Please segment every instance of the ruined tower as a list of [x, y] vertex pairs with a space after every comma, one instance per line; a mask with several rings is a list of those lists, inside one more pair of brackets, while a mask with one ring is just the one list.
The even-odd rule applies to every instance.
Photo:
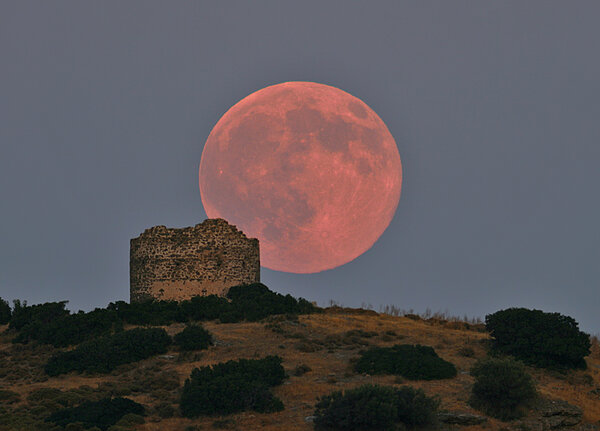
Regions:
[[260, 282], [260, 268], [259, 243], [257, 239], [249, 238], [234, 226], [222, 219], [208, 219], [194, 227], [180, 228], [167, 228], [163, 226], [156, 226], [145, 230], [139, 237], [130, 240], [130, 301], [135, 302], [148, 299], [183, 300], [199, 295], [225, 295], [231, 286]]

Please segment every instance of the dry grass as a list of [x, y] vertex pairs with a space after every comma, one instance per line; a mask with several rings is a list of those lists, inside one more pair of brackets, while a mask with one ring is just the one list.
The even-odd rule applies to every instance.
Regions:
[[[283, 357], [283, 365], [290, 377], [284, 384], [272, 390], [285, 404], [285, 411], [272, 414], [245, 412], [223, 418], [210, 417], [191, 420], [179, 417], [160, 419], [153, 410], [162, 400], [177, 400], [178, 390], [172, 388], [163, 392], [156, 388], [133, 392], [127, 396], [150, 407], [151, 414], [146, 423], [136, 429], [146, 431], [183, 430], [192, 425], [198, 425], [200, 429], [213, 429], [213, 422], [224, 419], [232, 421], [226, 425], [233, 429], [249, 431], [258, 430], [311, 430], [313, 426], [304, 419], [313, 414], [316, 398], [334, 391], [351, 388], [367, 383], [394, 385], [410, 384], [423, 390], [429, 395], [438, 395], [441, 400], [441, 409], [477, 413], [467, 403], [473, 381], [468, 371], [477, 359], [486, 356], [485, 345], [489, 337], [487, 333], [477, 330], [477, 321], [472, 319], [452, 319], [446, 314], [427, 313], [416, 318], [396, 311], [379, 313], [371, 310], [347, 309], [338, 306], [329, 308], [322, 314], [300, 316], [297, 320], [275, 317], [265, 322], [224, 324], [209, 321], [203, 325], [216, 336], [216, 345], [197, 354], [180, 355], [174, 348], [163, 358], [151, 358], [132, 365], [124, 366], [107, 376], [89, 376], [70, 374], [34, 382], [31, 376], [37, 377], [40, 365], [31, 360], [27, 364], [27, 375], [25, 379], [11, 381], [4, 377], [0, 378], [1, 387], [18, 393], [24, 401], [30, 392], [41, 387], [51, 387], [66, 390], [88, 385], [94, 388], [121, 387], [139, 380], [149, 385], [163, 374], [170, 382], [178, 378], [181, 386], [193, 368], [238, 358], [259, 358], [273, 354]], [[356, 374], [352, 370], [352, 362], [366, 346], [390, 346], [399, 343], [420, 344], [433, 346], [441, 357], [457, 366], [458, 376], [450, 380], [406, 382], [393, 376], [373, 376]], [[531, 369], [541, 394], [565, 400], [582, 407], [586, 421], [596, 423], [600, 420], [600, 397], [589, 392], [600, 385], [600, 351], [597, 337], [593, 342], [593, 353], [587, 359], [590, 368], [586, 371], [576, 371], [564, 376]], [[18, 351], [4, 338], [0, 338], [0, 349], [6, 360]], [[485, 430], [500, 430], [507, 425], [492, 419], [485, 426]], [[171, 336], [182, 330], [184, 324], [175, 324], [164, 327]], [[301, 365], [310, 370], [298, 376], [295, 370]], [[315, 346], [314, 350], [300, 348], [302, 343]], [[464, 430], [477, 430], [476, 426]]]
[[432, 310], [428, 308], [423, 313], [417, 313], [412, 309], [407, 310], [391, 305], [380, 306], [380, 313], [387, 314], [398, 317], [401, 316], [409, 316], [413, 318], [417, 317], [424, 320], [434, 319], [449, 322], [461, 322], [476, 325], [484, 323], [480, 317], [470, 317], [466, 315], [460, 316], [450, 314], [448, 310], [442, 311], [432, 312]]
[[591, 336], [591, 352], [592, 352], [590, 356], [594, 359], [596, 359], [600, 360], [600, 334], [596, 334], [596, 335]]

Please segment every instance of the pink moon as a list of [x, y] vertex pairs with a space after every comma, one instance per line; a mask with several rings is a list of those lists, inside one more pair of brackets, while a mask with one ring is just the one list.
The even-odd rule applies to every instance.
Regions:
[[199, 169], [199, 187], [206, 214], [211, 218], [224, 218], [242, 230], [248, 236], [260, 239], [261, 265], [274, 270], [295, 273], [313, 273], [338, 267], [353, 260], [372, 247], [391, 222], [400, 198], [402, 178], [401, 160], [395, 141], [385, 124], [374, 111], [361, 100], [335, 87], [309, 82], [287, 82], [264, 88], [249, 95], [230, 108], [214, 126], [204, 146]]

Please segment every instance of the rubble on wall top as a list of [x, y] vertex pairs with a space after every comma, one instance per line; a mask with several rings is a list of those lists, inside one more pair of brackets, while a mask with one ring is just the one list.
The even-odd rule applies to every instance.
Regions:
[[252, 240], [256, 238], [248, 238], [244, 232], [238, 229], [235, 225], [231, 224], [226, 220], [221, 218], [215, 218], [213, 219], [205, 219], [203, 222], [199, 223], [192, 227], [176, 228], [168, 228], [163, 225], [159, 225], [145, 229], [143, 233], [138, 236], [138, 238], [148, 236], [152, 236], [158, 234], [179, 234], [187, 232], [202, 231], [206, 228], [213, 226], [221, 226], [230, 228], [232, 232], [240, 235], [244, 238]]

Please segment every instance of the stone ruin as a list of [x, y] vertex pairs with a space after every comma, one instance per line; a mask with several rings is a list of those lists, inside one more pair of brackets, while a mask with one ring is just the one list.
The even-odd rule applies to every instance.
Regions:
[[139, 236], [130, 240], [130, 302], [137, 302], [150, 299], [167, 300], [185, 300], [194, 296], [215, 294], [223, 297], [231, 286], [260, 282], [260, 260], [258, 239], [248, 237], [234, 226], [222, 219], [208, 219], [194, 227], [180, 228], [167, 228], [163, 226], [157, 226], [147, 229]]

